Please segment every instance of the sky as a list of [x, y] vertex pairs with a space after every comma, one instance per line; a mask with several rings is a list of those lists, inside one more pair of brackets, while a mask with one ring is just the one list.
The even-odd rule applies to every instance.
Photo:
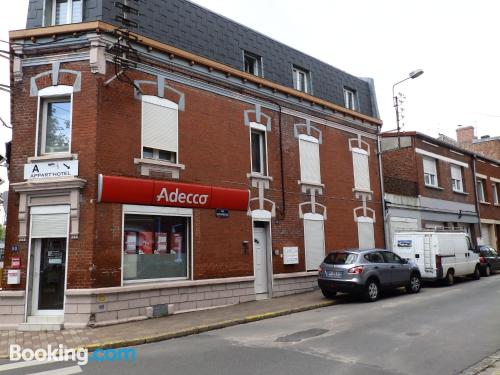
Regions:
[[[383, 131], [396, 128], [391, 85], [405, 78], [415, 69], [424, 69], [424, 74], [416, 79], [406, 81], [395, 88], [405, 95], [404, 112], [404, 130], [416, 130], [436, 137], [440, 132], [454, 138], [457, 125], [474, 125], [477, 135], [500, 135], [500, 51], [498, 47], [500, 2], [493, 0], [421, 0], [417, 1], [385, 0], [253, 0], [250, 7], [247, 0], [193, 0], [203, 6], [356, 76], [374, 78], [380, 117], [384, 122]], [[28, 0], [0, 0], [0, 40], [8, 40], [8, 30], [25, 28]], [[10, 117], [9, 95], [0, 90], [0, 116], [9, 123]], [[0, 83], [9, 84], [9, 65], [6, 59], [0, 58]], [[4, 142], [10, 140], [10, 131], [0, 125], [0, 153], [4, 153]], [[6, 179], [6, 169], [0, 166], [0, 178]], [[0, 49], [6, 50], [6, 45], [0, 42]], [[0, 192], [8, 187], [2, 184]]]

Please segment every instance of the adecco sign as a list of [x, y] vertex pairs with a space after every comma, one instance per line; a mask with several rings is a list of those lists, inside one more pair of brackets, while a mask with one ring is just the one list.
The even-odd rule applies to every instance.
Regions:
[[200, 208], [223, 208], [235, 210], [247, 210], [249, 199], [249, 191], [245, 190], [180, 183], [112, 176], [107, 176], [99, 175], [98, 198], [98, 202], [133, 204], [163, 206]]

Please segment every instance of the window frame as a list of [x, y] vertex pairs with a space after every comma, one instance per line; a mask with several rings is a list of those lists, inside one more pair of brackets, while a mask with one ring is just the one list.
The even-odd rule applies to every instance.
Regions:
[[[192, 280], [193, 270], [193, 248], [194, 244], [193, 227], [193, 209], [189, 208], [168, 207], [154, 206], [133, 205], [123, 204], [122, 209], [121, 247], [121, 286], [136, 284], [158, 282], [169, 282], [181, 280]], [[125, 243], [124, 239], [125, 231], [125, 214], [151, 216], [173, 216], [184, 217], [188, 219], [188, 236], [186, 254], [187, 269], [186, 277], [174, 278], [161, 278], [151, 279], [129, 280], [124, 280], [124, 266], [125, 256], [124, 249]]]
[[83, 22], [83, 20], [84, 0], [76, 0], [81, 2], [81, 16], [82, 16], [78, 21], [74, 22], [73, 21], [73, 3], [75, 0], [67, 0], [66, 22], [62, 23], [57, 23], [56, 25], [56, 18], [57, 0], [47, 0], [47, 2], [50, 2], [52, 7], [51, 12], [51, 16], [50, 25], [53, 26], [60, 25], [64, 25]]
[[476, 184], [477, 188], [478, 199], [480, 203], [488, 203], [487, 200], [485, 185], [484, 180], [485, 179], [477, 178]]
[[[258, 77], [263, 77], [263, 66], [262, 57], [254, 53], [244, 50], [243, 51], [243, 69], [246, 73], [251, 74]], [[256, 71], [256, 73], [252, 73], [246, 70], [246, 63], [247, 59], [252, 59], [254, 63], [254, 71]]]
[[[142, 95], [141, 98], [141, 151], [140, 155], [142, 160], [153, 160], [159, 162], [171, 164], [175, 165], [179, 165], [180, 155], [179, 157], [180, 152], [179, 141], [179, 109], [177, 104], [165, 98], [160, 98], [156, 96], [148, 95]], [[176, 134], [177, 132], [176, 145], [177, 151], [175, 152], [163, 149], [160, 149], [148, 146], [144, 146], [144, 102], [151, 104], [163, 107], [177, 111], [176, 118], [176, 128], [177, 126]], [[174, 162], [162, 159], [155, 157], [152, 158], [144, 157], [144, 148], [149, 148], [153, 150], [153, 155], [159, 156], [159, 151], [164, 151], [172, 153], [175, 155], [175, 160]]]
[[[306, 213], [303, 218], [302, 223], [303, 227], [304, 245], [304, 268], [306, 272], [311, 271], [317, 270], [317, 267], [321, 264], [325, 257], [326, 247], [325, 223], [325, 219], [323, 215], [319, 214], [311, 213]], [[320, 263], [316, 265], [311, 267], [311, 265], [307, 263], [311, 261], [311, 256], [308, 257], [308, 243], [306, 243], [306, 237], [309, 238], [306, 234], [306, 221], [313, 222], [321, 222], [322, 230], [322, 254], [321, 258]]]
[[[36, 127], [35, 146], [35, 157], [55, 155], [53, 156], [56, 157], [63, 155], [70, 155], [72, 148], [73, 113], [73, 86], [59, 85], [57, 86], [50, 86], [39, 91], [38, 94], [37, 123]], [[69, 98], [70, 106], [70, 137], [68, 151], [47, 153], [44, 151], [46, 143], [47, 117], [47, 111], [48, 103]], [[39, 145], [39, 141], [44, 143]]]
[[[370, 168], [369, 151], [365, 150], [358, 147], [352, 147], [351, 151], [351, 155], [353, 159], [353, 172], [354, 186], [354, 190], [361, 191], [372, 192], [371, 187], [370, 172]], [[355, 154], [361, 155], [366, 163], [366, 170], [367, 180], [368, 186], [360, 186], [360, 183], [363, 182], [358, 176], [358, 180], [356, 177], [357, 176], [363, 175], [363, 171], [356, 171], [355, 165]]]
[[[293, 86], [295, 90], [306, 93], [307, 94], [312, 94], [312, 85], [310, 84], [311, 78], [310, 79], [311, 74], [309, 70], [293, 65], [292, 72], [293, 70]], [[298, 86], [299, 81], [298, 79], [301, 74], [304, 76], [304, 90], [301, 90]]]
[[493, 182], [491, 183], [492, 189], [492, 198], [493, 196], [492, 203], [495, 205], [500, 205], [499, 188], [499, 183], [495, 182]]
[[[344, 106], [348, 109], [354, 111], [358, 111], [359, 104], [358, 102], [357, 91], [346, 87], [343, 88], [344, 96]], [[352, 107], [349, 106], [349, 102], [348, 99], [349, 93], [352, 97]]]
[[[463, 169], [462, 167], [457, 165], [451, 164], [450, 167], [450, 173], [452, 184], [452, 191], [461, 193], [465, 192], [463, 181]], [[453, 175], [453, 170], [454, 168], [458, 170], [460, 173], [460, 180], [454, 178]], [[458, 187], [457, 189], [456, 182], [458, 182]]]
[[[251, 174], [259, 175], [264, 176], [268, 176], [268, 158], [267, 135], [267, 131], [266, 126], [258, 123], [251, 122], [249, 127], [250, 145], [250, 158]], [[258, 172], [254, 171], [253, 160], [253, 151], [252, 134], [260, 134], [260, 144], [261, 148], [260, 160], [262, 168], [262, 171]]]
[[[422, 159], [423, 166], [424, 182], [425, 186], [430, 187], [439, 187], [438, 180], [438, 166], [437, 159], [429, 157], [423, 156]], [[426, 172], [425, 164], [425, 160], [433, 161], [435, 168], [435, 174], [430, 173]], [[427, 177], [429, 177], [429, 182], [427, 182]], [[431, 183], [434, 178], [435, 183]]]
[[[319, 139], [305, 134], [300, 134], [298, 138], [299, 144], [299, 160], [300, 178], [300, 182], [304, 184], [322, 185], [321, 174], [321, 156]], [[302, 171], [302, 166], [304, 162], [303, 152], [302, 151], [301, 142], [307, 142], [315, 144], [317, 148], [318, 157], [318, 161], [319, 181], [315, 181], [305, 180]]]

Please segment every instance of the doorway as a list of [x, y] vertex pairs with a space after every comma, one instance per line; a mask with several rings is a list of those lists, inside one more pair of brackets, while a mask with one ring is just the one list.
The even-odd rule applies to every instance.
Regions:
[[270, 289], [270, 271], [269, 273], [270, 265], [270, 253], [268, 248], [270, 244], [269, 227], [269, 223], [266, 222], [254, 221], [253, 226], [253, 257], [255, 281], [255, 293], [258, 295], [264, 296], [268, 294]]
[[33, 260], [33, 269], [31, 309], [31, 315], [38, 316], [52, 316], [63, 315], [64, 307], [65, 276], [66, 272], [66, 238], [39, 238], [33, 240], [34, 259]]

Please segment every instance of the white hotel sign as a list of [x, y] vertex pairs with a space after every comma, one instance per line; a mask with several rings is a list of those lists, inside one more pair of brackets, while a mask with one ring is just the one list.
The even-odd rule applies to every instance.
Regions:
[[33, 179], [52, 178], [74, 176], [78, 176], [78, 160], [66, 160], [64, 161], [38, 162], [37, 163], [27, 164], [24, 165], [24, 179]]

